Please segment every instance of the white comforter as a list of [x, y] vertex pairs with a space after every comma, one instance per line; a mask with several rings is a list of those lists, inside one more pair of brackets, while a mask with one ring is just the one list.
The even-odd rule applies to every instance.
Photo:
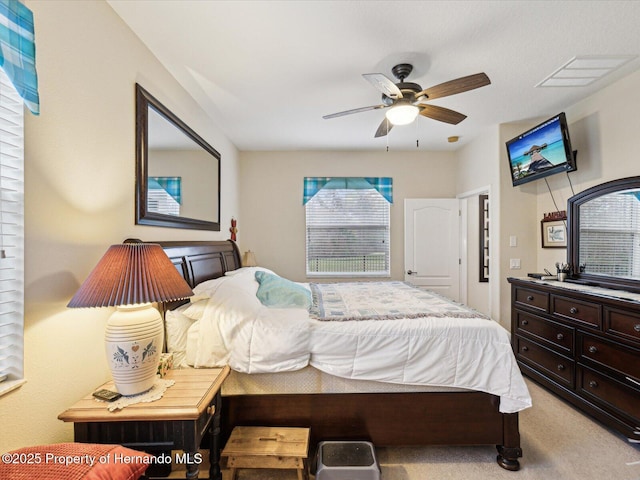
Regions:
[[267, 308], [255, 296], [258, 287], [253, 268], [244, 268], [231, 275], [199, 285], [193, 291], [209, 297], [199, 320], [190, 328], [187, 355], [188, 362], [195, 367], [213, 367], [228, 363], [232, 369], [244, 373], [266, 373], [298, 370], [309, 364], [327, 373], [345, 378], [418, 385], [446, 386], [483, 391], [500, 397], [500, 412], [513, 413], [531, 406], [531, 399], [513, 354], [507, 333], [496, 321], [473, 318], [430, 318], [348, 321], [319, 321], [311, 319], [305, 308]]

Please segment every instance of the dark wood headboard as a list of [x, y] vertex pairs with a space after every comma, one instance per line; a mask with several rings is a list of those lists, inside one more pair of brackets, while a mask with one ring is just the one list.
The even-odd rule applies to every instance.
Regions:
[[227, 271], [234, 270], [241, 267], [241, 257], [237, 245], [231, 240], [224, 241], [184, 241], [153, 242], [160, 244], [178, 270], [192, 288], [201, 282], [223, 276]]

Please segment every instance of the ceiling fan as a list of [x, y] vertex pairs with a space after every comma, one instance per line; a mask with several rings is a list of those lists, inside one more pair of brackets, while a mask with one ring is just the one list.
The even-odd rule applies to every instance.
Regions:
[[363, 74], [363, 77], [382, 93], [382, 104], [358, 108], [323, 116], [324, 120], [371, 110], [388, 109], [386, 115], [376, 132], [374, 137], [379, 137], [387, 135], [394, 125], [403, 125], [411, 123], [419, 115], [450, 124], [457, 124], [466, 118], [464, 114], [439, 106], [422, 103], [423, 102], [460, 93], [491, 84], [490, 80], [484, 72], [459, 78], [425, 89], [418, 84], [404, 81], [414, 69], [411, 64], [402, 63], [392, 67], [392, 73], [400, 82], [395, 83], [385, 75], [380, 73]]

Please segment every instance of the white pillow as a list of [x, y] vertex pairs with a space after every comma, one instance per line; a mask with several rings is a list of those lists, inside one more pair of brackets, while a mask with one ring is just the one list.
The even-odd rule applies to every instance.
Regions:
[[212, 297], [217, 289], [221, 284], [225, 282], [226, 278], [224, 277], [219, 277], [219, 278], [208, 280], [201, 283], [197, 285], [193, 288], [194, 295], [196, 298], [208, 298]]
[[200, 300], [193, 303], [188, 304], [187, 308], [182, 312], [184, 316], [188, 317], [189, 319], [196, 320], [200, 320], [202, 317], [209, 299], [210, 298], [206, 297]]
[[173, 310], [166, 311], [165, 320], [167, 343], [167, 352], [173, 353], [174, 361], [174, 368], [179, 368], [188, 367], [186, 360], [187, 339], [188, 331], [195, 321], [184, 314], [185, 305]]
[[225, 276], [233, 276], [239, 274], [247, 273], [253, 275], [254, 275], [256, 271], [261, 271], [273, 274], [275, 275], [276, 274], [272, 271], [266, 268], [262, 267], [242, 267], [235, 270], [232, 270], [225, 272]]

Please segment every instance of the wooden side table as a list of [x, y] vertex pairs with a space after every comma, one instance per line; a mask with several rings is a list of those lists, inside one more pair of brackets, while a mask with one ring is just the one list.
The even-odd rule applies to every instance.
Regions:
[[238, 426], [233, 429], [221, 455], [227, 458], [227, 464], [231, 472], [231, 480], [236, 480], [237, 469], [242, 468], [255, 469], [259, 468], [282, 469], [296, 469], [299, 480], [307, 479], [306, 460], [307, 462], [310, 431], [310, 428], [260, 427]]
[[[228, 366], [221, 369], [188, 369], [170, 370], [165, 378], [174, 380], [175, 384], [167, 389], [162, 398], [153, 402], [130, 405], [118, 411], [110, 412], [106, 403], [96, 401], [90, 393], [57, 417], [61, 420], [74, 423], [74, 436], [76, 442], [121, 444], [130, 448], [156, 453], [174, 450], [182, 450], [186, 455], [186, 479], [198, 479], [199, 463], [197, 455], [203, 437], [209, 432], [210, 437], [210, 464], [209, 479], [222, 480], [219, 464], [220, 452], [220, 428], [221, 400], [220, 389], [230, 370]], [[115, 390], [113, 382], [109, 382], [98, 388]]]

